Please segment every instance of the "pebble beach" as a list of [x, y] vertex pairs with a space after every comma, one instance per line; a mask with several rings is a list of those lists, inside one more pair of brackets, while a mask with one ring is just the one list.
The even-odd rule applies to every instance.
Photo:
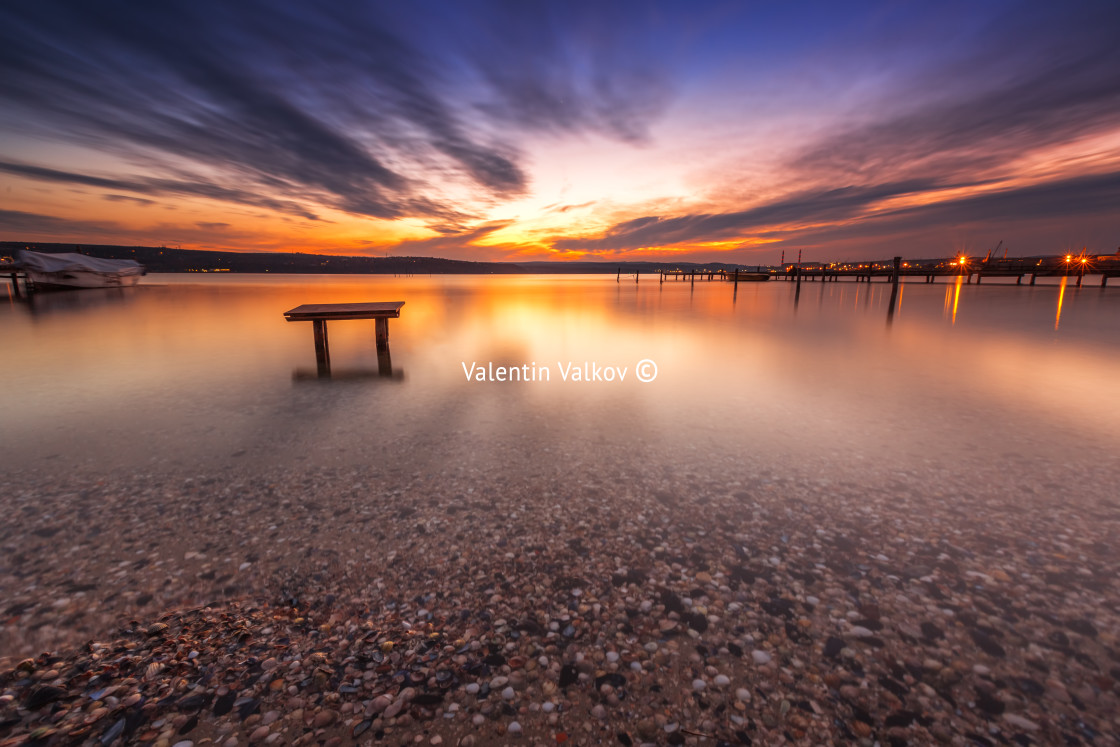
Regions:
[[416, 469], [337, 466], [183, 474], [133, 471], [49, 480], [29, 471], [7, 477], [3, 529], [0, 745], [328, 745], [349, 744], [1030, 745], [1117, 744], [1120, 733], [1120, 639], [1115, 542], [1120, 506], [1103, 475], [1052, 468], [1006, 480], [998, 471], [776, 468], [723, 458], [693, 459], [687, 469], [613, 463], [611, 449], [591, 448], [481, 474], [467, 462]]

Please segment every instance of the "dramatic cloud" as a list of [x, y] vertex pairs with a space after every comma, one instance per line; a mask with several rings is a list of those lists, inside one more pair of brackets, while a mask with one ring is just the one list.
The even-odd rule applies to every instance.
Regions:
[[228, 245], [213, 246], [210, 242], [213, 232], [218, 231], [230, 240], [262, 250], [273, 250], [277, 248], [270, 239], [250, 232], [240, 232], [223, 223], [198, 222], [191, 224], [158, 223], [142, 228], [135, 228], [115, 221], [81, 220], [20, 211], [0, 210], [0, 232], [14, 234], [29, 240], [82, 244], [96, 243], [113, 244], [172, 245], [183, 243], [197, 243], [210, 248], [229, 248]]
[[57, 233], [67, 234], [75, 231], [96, 236], [101, 236], [112, 230], [112, 226], [107, 224], [87, 221], [71, 221], [52, 216], [25, 212], [0, 209], [0, 229], [11, 232], [33, 236], [51, 235]]
[[826, 221], [838, 222], [852, 218], [870, 205], [885, 198], [918, 192], [933, 187], [932, 183], [916, 181], [867, 187], [851, 187], [815, 192], [801, 193], [748, 210], [731, 213], [686, 215], [670, 217], [645, 216], [614, 225], [603, 237], [586, 239], [563, 239], [556, 242], [556, 248], [564, 250], [595, 251], [632, 249], [734, 238], [756, 230], [773, 228], [781, 224]]
[[508, 252], [500, 248], [488, 247], [481, 249], [477, 242], [510, 225], [512, 221], [495, 221], [482, 224], [473, 228], [456, 232], [447, 232], [442, 235], [430, 238], [406, 241], [395, 244], [392, 248], [392, 254], [400, 256], [438, 256], [453, 259], [462, 259], [479, 258], [479, 253], [485, 253], [485, 259], [495, 259]]
[[[1104, 27], [1081, 37], [1074, 48], [1052, 49], [1052, 45], [1033, 48], [1025, 55], [1003, 48], [1005, 58], [1022, 55], [1021, 66], [1005, 79], [941, 80], [931, 75], [917, 91], [938, 94], [932, 101], [917, 96], [910, 112], [822, 139], [787, 165], [815, 178], [863, 180], [937, 177], [944, 180], [988, 172], [1021, 158], [1025, 153], [1120, 128], [1120, 51], [1111, 29]], [[973, 69], [991, 68], [990, 49], [973, 62]], [[994, 38], [992, 45], [1019, 45], [1022, 40]]]
[[899, 236], [936, 228], [989, 223], [1002, 224], [1115, 213], [1120, 202], [1120, 173], [1108, 173], [1000, 190], [985, 191], [964, 197], [915, 206], [864, 214], [867, 208], [888, 197], [920, 193], [934, 185], [920, 182], [880, 185], [870, 188], [848, 188], [819, 193], [804, 193], [743, 212], [676, 216], [669, 218], [646, 216], [615, 225], [603, 237], [584, 239], [560, 239], [554, 244], [557, 249], [585, 252], [612, 252], [690, 244], [752, 235], [785, 240], [792, 248], [826, 245], [829, 239], [873, 238], [885, 235]]
[[[23, 164], [4, 162], [0, 161], [0, 171], [43, 181], [56, 182], [121, 190], [150, 195], [175, 195], [207, 198], [227, 202], [265, 208], [305, 218], [309, 220], [316, 220], [317, 216], [306, 211], [297, 203], [279, 200], [249, 191], [227, 187], [207, 182], [195, 182], [146, 177], [123, 178], [125, 179], [100, 177]], [[151, 201], [127, 196], [107, 196], [106, 199], [123, 200], [151, 203]]]
[[[562, 4], [509, 3], [477, 37], [475, 60], [493, 91], [493, 97], [481, 109], [502, 120], [514, 122], [526, 128], [555, 132], [578, 130], [606, 132], [623, 141], [639, 144], [649, 139], [649, 126], [666, 106], [669, 92], [665, 75], [655, 72], [653, 51], [635, 47], [641, 40], [632, 38], [627, 45], [619, 42], [628, 27], [646, 27], [638, 18], [644, 9], [600, 2], [592, 12], [586, 4]], [[591, 70], [591, 75], [581, 75], [582, 70]]]
[[[523, 193], [528, 183], [515, 144], [493, 134], [508, 127], [515, 133], [524, 123], [518, 96], [508, 91], [478, 92], [478, 98], [498, 101], [487, 121], [477, 121], [462, 99], [448, 94], [458, 79], [448, 60], [433, 56], [393, 29], [394, 19], [368, 5], [310, 7], [301, 4], [196, 2], [155, 4], [48, 2], [8, 5], [0, 11], [0, 98], [9, 110], [0, 123], [15, 128], [27, 117], [61, 137], [121, 155], [159, 177], [120, 183], [101, 174], [72, 174], [71, 181], [118, 189], [188, 193], [311, 217], [320, 206], [385, 219], [413, 216], [458, 222], [469, 216], [445, 191], [445, 183], [464, 179], [483, 195], [505, 198]], [[591, 91], [556, 91], [573, 110], [601, 112], [592, 120], [583, 115], [557, 122], [556, 128], [599, 128], [625, 139], [637, 137], [640, 126], [626, 123], [630, 112], [648, 114], [643, 92], [632, 87], [633, 71], [597, 71]], [[537, 54], [537, 74], [565, 62]], [[522, 68], [521, 82], [539, 92], [550, 88], [551, 82], [530, 80]], [[25, 167], [23, 176], [51, 179], [57, 175]], [[495, 68], [487, 66], [483, 77], [493, 77]]]
[[[892, 89], [882, 106], [883, 115], [821, 136], [799, 148], [780, 167], [792, 189], [787, 194], [740, 211], [639, 216], [613, 225], [598, 236], [557, 239], [555, 248], [574, 251], [617, 252], [664, 247], [686, 247], [707, 242], [765, 237], [777, 241], [766, 246], [795, 248], [866, 235], [917, 236], [935, 226], [944, 228], [987, 221], [1036, 221], [1042, 217], [1057, 219], [1104, 213], [1120, 218], [1114, 174], [1070, 176], [1062, 163], [1047, 164], [1047, 150], [1089, 138], [1113, 136], [1111, 167], [1120, 166], [1120, 49], [1111, 34], [1120, 13], [1100, 7], [1081, 15], [1034, 18], [1002, 18], [988, 30], [987, 43], [916, 78], [904, 98]], [[1017, 166], [1032, 157], [1041, 162], [1042, 182], [1022, 179]], [[1076, 165], [1078, 169], [1109, 168], [1108, 154]], [[900, 208], [891, 204], [898, 197], [918, 203]], [[1038, 33], [1043, 21], [1052, 25], [1048, 34]]]

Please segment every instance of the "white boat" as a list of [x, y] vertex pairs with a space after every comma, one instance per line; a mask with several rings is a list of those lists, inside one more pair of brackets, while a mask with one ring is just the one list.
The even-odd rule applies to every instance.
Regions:
[[18, 253], [18, 265], [25, 274], [28, 284], [37, 290], [52, 289], [112, 288], [134, 286], [146, 272], [144, 266], [133, 260], [123, 260], [105, 259], [74, 253], [49, 254], [24, 250]]

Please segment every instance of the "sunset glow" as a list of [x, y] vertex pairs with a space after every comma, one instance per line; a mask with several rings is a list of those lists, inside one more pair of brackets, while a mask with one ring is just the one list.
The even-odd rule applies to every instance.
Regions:
[[1120, 13], [1114, 2], [1020, 3], [697, 5], [634, 3], [514, 6], [486, 3], [378, 3], [326, 10], [296, 3], [87, 4], [10, 2], [0, 12], [4, 80], [0, 85], [0, 239], [11, 240], [162, 245], [199, 249], [433, 256], [480, 260], [649, 259], [776, 263], [782, 251], [816, 261], [981, 254], [1001, 241], [1013, 256], [1057, 253], [1070, 245], [1109, 255], [1120, 245], [1120, 52], [1114, 39]]

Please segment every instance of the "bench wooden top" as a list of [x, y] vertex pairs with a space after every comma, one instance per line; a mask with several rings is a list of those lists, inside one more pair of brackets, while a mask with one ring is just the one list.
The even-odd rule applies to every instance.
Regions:
[[364, 303], [320, 304], [305, 304], [285, 312], [284, 315], [288, 321], [303, 321], [353, 319], [399, 318], [400, 309], [406, 302], [368, 302]]

